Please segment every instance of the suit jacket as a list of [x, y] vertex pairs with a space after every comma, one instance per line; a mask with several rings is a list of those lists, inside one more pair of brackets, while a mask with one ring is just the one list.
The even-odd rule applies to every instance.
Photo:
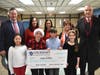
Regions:
[[[7, 54], [8, 52], [8, 50], [10, 46], [14, 45], [13, 39], [16, 33], [15, 32], [13, 28], [12, 24], [10, 20], [8, 20], [6, 21], [1, 24], [0, 31], [0, 50], [6, 50]], [[21, 36], [23, 37], [24, 33], [24, 28], [21, 22], [17, 22], [18, 24]]]
[[99, 47], [99, 43], [100, 31], [100, 24], [98, 18], [97, 18], [93, 16], [92, 17], [92, 26], [89, 34], [87, 37], [85, 26], [85, 20], [84, 22], [85, 18], [81, 18], [78, 22], [77, 29], [78, 27], [80, 40], [79, 47], [79, 53], [81, 58], [84, 58], [88, 60], [89, 61], [93, 60], [93, 62], [96, 58], [99, 59], [97, 58], [99, 55], [99, 50], [98, 52]]

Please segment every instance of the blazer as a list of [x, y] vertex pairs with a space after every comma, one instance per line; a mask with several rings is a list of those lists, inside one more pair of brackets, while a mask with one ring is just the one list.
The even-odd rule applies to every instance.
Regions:
[[[6, 21], [1, 24], [0, 31], [0, 52], [2, 50], [6, 50], [7, 54], [8, 52], [9, 47], [14, 45], [13, 40], [14, 37], [16, 33], [15, 32], [13, 28], [12, 24], [10, 20], [8, 20]], [[24, 35], [24, 28], [21, 22], [17, 22], [19, 27], [20, 33], [23, 38]]]
[[96, 61], [100, 62], [98, 60], [100, 59], [99, 56], [100, 58], [99, 49], [99, 45], [100, 31], [100, 24], [98, 18], [97, 18], [94, 16], [92, 16], [91, 20], [92, 18], [92, 26], [90, 32], [88, 36], [87, 37], [86, 33], [85, 29], [86, 31], [85, 26], [85, 21], [84, 23], [85, 18], [82, 18], [78, 21], [77, 26], [77, 27], [79, 31], [79, 39], [80, 37], [79, 50], [80, 58], [86, 59], [88, 61], [96, 62]]

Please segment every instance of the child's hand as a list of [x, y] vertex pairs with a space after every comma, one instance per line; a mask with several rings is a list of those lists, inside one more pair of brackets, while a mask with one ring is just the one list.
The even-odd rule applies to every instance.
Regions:
[[32, 48], [28, 48], [28, 50], [32, 50]]
[[76, 69], [79, 68], [79, 64], [76, 64]]
[[67, 69], [68, 64], [67, 62], [66, 67]]
[[62, 50], [62, 47], [57, 48], [60, 50]]
[[47, 50], [52, 50], [49, 48], [47, 48]]

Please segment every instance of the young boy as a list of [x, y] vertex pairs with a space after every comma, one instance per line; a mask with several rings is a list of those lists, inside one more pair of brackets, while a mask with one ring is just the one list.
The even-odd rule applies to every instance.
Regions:
[[[37, 50], [46, 49], [46, 42], [42, 39], [44, 35], [44, 33], [42, 29], [38, 28], [34, 30], [34, 39], [33, 39], [28, 42], [29, 48], [33, 50]], [[44, 75], [44, 70], [42, 69], [31, 69], [32, 75]]]
[[[61, 46], [60, 40], [57, 38], [57, 30], [55, 28], [51, 28], [50, 31], [50, 35], [51, 37], [50, 38], [46, 40], [46, 46], [48, 50], [55, 50], [62, 49]], [[46, 69], [46, 71], [48, 71], [50, 75], [59, 75], [59, 69], [57, 68], [54, 69], [54, 68], [50, 69]]]

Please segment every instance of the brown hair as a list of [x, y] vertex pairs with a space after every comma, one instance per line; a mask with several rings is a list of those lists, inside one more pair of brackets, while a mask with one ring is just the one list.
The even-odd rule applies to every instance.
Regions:
[[63, 28], [65, 25], [69, 25], [72, 26], [70, 21], [68, 20], [70, 19], [65, 19], [63, 23]]

